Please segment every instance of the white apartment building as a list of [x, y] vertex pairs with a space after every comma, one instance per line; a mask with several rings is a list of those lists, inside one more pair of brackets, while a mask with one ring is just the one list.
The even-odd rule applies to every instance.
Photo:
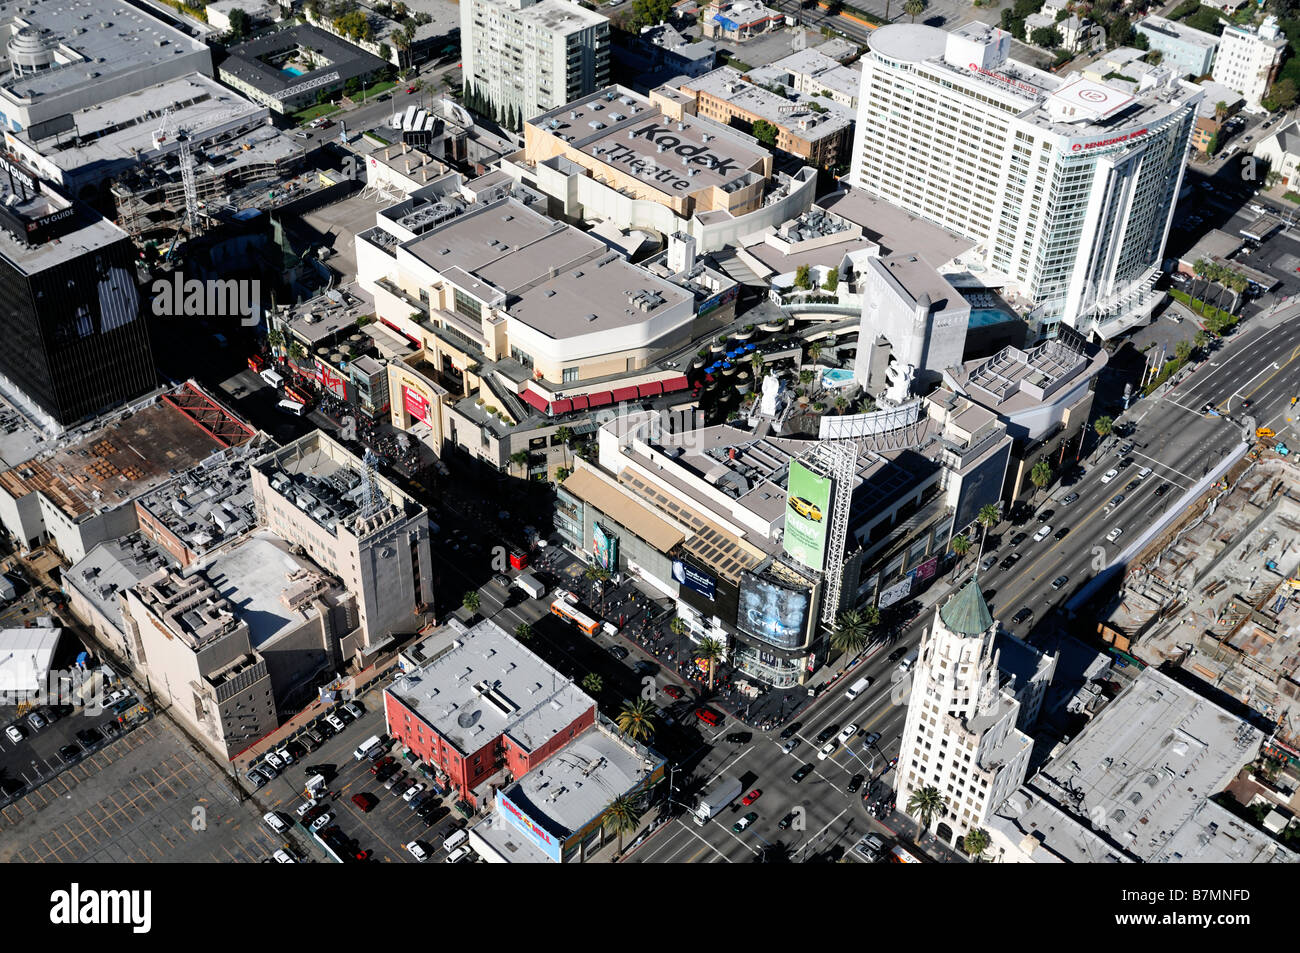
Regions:
[[463, 83], [489, 99], [502, 112], [516, 111], [521, 122], [586, 95], [608, 84], [610, 47], [609, 19], [565, 0], [468, 0], [460, 5]]
[[1242, 94], [1249, 110], [1257, 110], [1275, 76], [1287, 46], [1287, 38], [1280, 30], [1276, 17], [1268, 16], [1258, 28], [1246, 25], [1232, 25], [1225, 27], [1213, 66], [1212, 77], [1215, 82], [1220, 83]]
[[977, 242], [965, 261], [972, 281], [1002, 290], [1042, 336], [1053, 336], [1061, 323], [1108, 339], [1147, 319], [1161, 296], [1155, 289], [1201, 91], [1164, 68], [1152, 69], [1136, 83], [1100, 82], [1077, 75], [1058, 76], [1009, 59], [1010, 34], [974, 21], [951, 33], [923, 25], [895, 24], [875, 30], [861, 63], [863, 75], [851, 178], [854, 185]]
[[917, 789], [935, 788], [945, 800], [945, 810], [935, 818], [934, 834], [950, 846], [958, 846], [970, 830], [986, 826], [992, 814], [1025, 780], [1033, 742], [1024, 731], [1036, 718], [1055, 666], [1055, 657], [1048, 657], [1018, 640], [1000, 634], [975, 577], [936, 611], [932, 632], [924, 637], [912, 679], [897, 774], [897, 803], [902, 809]]

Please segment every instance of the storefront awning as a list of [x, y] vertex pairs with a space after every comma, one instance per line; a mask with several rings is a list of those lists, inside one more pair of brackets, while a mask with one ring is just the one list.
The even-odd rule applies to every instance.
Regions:
[[526, 388], [520, 393], [520, 397], [527, 403], [542, 412], [546, 412], [548, 408], [548, 403], [545, 398], [530, 389]]
[[610, 404], [614, 401], [611, 392], [605, 392], [599, 392], [588, 395], [589, 407], [593, 408]]
[[635, 387], [625, 387], [613, 390], [612, 394], [614, 402], [618, 403], [638, 399], [638, 389]]
[[653, 381], [651, 382], [639, 385], [640, 397], [647, 397], [655, 396], [663, 393], [663, 386], [661, 381]]

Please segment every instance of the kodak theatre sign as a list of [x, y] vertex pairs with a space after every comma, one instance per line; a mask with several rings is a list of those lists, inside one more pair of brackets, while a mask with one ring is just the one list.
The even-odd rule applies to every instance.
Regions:
[[[644, 139], [656, 146], [663, 147], [662, 157], [670, 155], [686, 158], [688, 164], [706, 167], [722, 177], [739, 169], [735, 159], [718, 156], [704, 144], [691, 143], [674, 134], [675, 130], [671, 125], [652, 123], [632, 132], [631, 139]], [[665, 188], [681, 191], [689, 189], [692, 184], [688, 178], [657, 162], [655, 155], [644, 155], [632, 146], [614, 145], [607, 148], [602, 157], [608, 163], [625, 165], [641, 178], [663, 184]]]

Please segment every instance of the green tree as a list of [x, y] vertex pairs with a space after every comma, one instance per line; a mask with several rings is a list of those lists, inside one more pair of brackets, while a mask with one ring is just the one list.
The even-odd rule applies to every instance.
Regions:
[[850, 655], [855, 655], [867, 646], [879, 621], [879, 612], [874, 606], [862, 610], [850, 609], [839, 614], [835, 627], [832, 631], [830, 641], [832, 648]]
[[581, 687], [591, 695], [598, 696], [601, 692], [603, 688], [603, 680], [600, 675], [593, 672], [586, 675], [581, 682]]
[[1112, 20], [1107, 28], [1107, 37], [1112, 46], [1116, 47], [1129, 45], [1134, 32], [1129, 17], [1124, 14], [1120, 14]]
[[921, 14], [926, 8], [927, 4], [926, 0], [905, 0], [903, 7], [904, 12], [910, 16], [910, 22], [914, 23], [916, 16]]
[[856, 413], [861, 414], [865, 414], [870, 413], [876, 409], [875, 401], [868, 395], [864, 395], [859, 401], [856, 409]]
[[1275, 82], [1270, 88], [1266, 96], [1261, 100], [1261, 104], [1270, 111], [1274, 112], [1290, 110], [1296, 103], [1297, 97], [1296, 82], [1287, 76]]
[[602, 825], [606, 830], [615, 832], [618, 837], [618, 853], [622, 854], [624, 835], [636, 830], [640, 822], [640, 812], [637, 800], [634, 796], [625, 794], [615, 799], [606, 809], [602, 818]]
[[1041, 27], [1033, 30], [1029, 35], [1030, 41], [1033, 45], [1046, 49], [1055, 49], [1061, 46], [1063, 42], [1060, 32], [1054, 27]]
[[906, 807], [907, 812], [916, 816], [920, 822], [923, 831], [928, 831], [931, 823], [934, 818], [943, 816], [947, 809], [947, 801], [936, 787], [926, 786], [914, 790], [908, 800]]
[[1041, 491], [1052, 480], [1052, 469], [1050, 464], [1046, 459], [1038, 461], [1031, 469], [1030, 474], [1030, 480], [1037, 489]]
[[520, 450], [510, 454], [509, 461], [516, 466], [522, 469], [526, 467], [529, 461], [529, 456], [528, 452], [524, 450]]
[[251, 30], [251, 19], [247, 13], [241, 9], [237, 8], [232, 10], [229, 15], [230, 29], [231, 36], [238, 38], [247, 37]]
[[1178, 341], [1175, 347], [1175, 358], [1179, 364], [1185, 364], [1190, 358], [1192, 351], [1192, 344], [1186, 340]]
[[1107, 416], [1100, 416], [1094, 422], [1094, 429], [1098, 436], [1104, 438], [1113, 432], [1113, 421], [1111, 417]]
[[807, 290], [811, 289], [812, 285], [810, 274], [810, 266], [806, 264], [802, 264], [796, 267], [794, 282], [795, 287], [801, 290]]
[[955, 578], [966, 555], [970, 552], [971, 546], [970, 540], [965, 534], [961, 534], [954, 537], [951, 543], [952, 550], [958, 558], [954, 567], [954, 573], [953, 578]]
[[526, 642], [532, 637], [532, 632], [530, 624], [526, 622], [519, 622], [514, 629], [514, 634], [517, 640], [522, 642]]
[[573, 473], [572, 469], [563, 466], [556, 469], [556, 483], [562, 483]]
[[569, 445], [572, 440], [574, 435], [572, 430], [567, 426], [560, 426], [555, 433], [555, 439], [560, 442], [564, 450], [564, 466], [568, 468], [568, 457]]
[[717, 661], [721, 659], [724, 652], [723, 642], [713, 638], [703, 638], [695, 650], [696, 657], [705, 659], [708, 664], [708, 689], [713, 689]]
[[989, 847], [990, 841], [988, 833], [983, 828], [976, 828], [969, 831], [965, 837], [963, 845], [966, 852], [974, 859], [978, 860]]
[[833, 293], [837, 291], [839, 279], [838, 270], [832, 267], [828, 272], [824, 283], [822, 287], [825, 291]]
[[823, 349], [821, 344], [817, 342], [813, 342], [806, 349], [809, 361], [815, 365], [820, 358]]
[[750, 360], [753, 378], [756, 385], [762, 376], [764, 371], [765, 361], [764, 355], [756, 351], [751, 356]]
[[267, 342], [269, 347], [273, 352], [279, 350], [283, 344], [283, 335], [281, 331], [277, 329], [270, 329], [267, 335]]
[[290, 359], [295, 362], [301, 362], [306, 356], [306, 349], [299, 341], [295, 340], [290, 343], [288, 350]]
[[680, 617], [674, 617], [669, 624], [668, 628], [671, 633], [677, 636], [685, 635], [690, 629], [689, 625]]
[[756, 140], [770, 149], [775, 147], [779, 130], [771, 123], [763, 119], [758, 119], [753, 123], [751, 132]]
[[462, 605], [467, 611], [474, 613], [478, 611], [481, 603], [481, 598], [479, 592], [475, 590], [469, 590], [463, 594]]
[[1205, 348], [1208, 343], [1209, 338], [1204, 329], [1198, 329], [1193, 339], [1192, 345], [1194, 349], [1201, 350]]
[[976, 521], [982, 526], [979, 555], [982, 559], [982, 552], [990, 530], [1000, 520], [1000, 508], [995, 504], [990, 503], [982, 506], [977, 513]]
[[653, 735], [655, 728], [655, 716], [658, 710], [651, 700], [643, 698], [639, 698], [625, 703], [615, 720], [621, 731], [635, 741], [644, 741]]
[[611, 578], [611, 573], [607, 570], [599, 566], [593, 564], [586, 567], [584, 571], [584, 575], [586, 579], [603, 583], [607, 581]]

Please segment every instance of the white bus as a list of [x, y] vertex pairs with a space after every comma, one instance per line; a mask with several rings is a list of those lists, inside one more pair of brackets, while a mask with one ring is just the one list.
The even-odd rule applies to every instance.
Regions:
[[260, 376], [267, 384], [273, 388], [278, 388], [283, 384], [284, 380], [282, 376], [272, 369], [268, 368], [260, 372]]
[[296, 401], [286, 399], [278, 401], [278, 407], [283, 410], [296, 416], [301, 416], [304, 411], [304, 405]]

